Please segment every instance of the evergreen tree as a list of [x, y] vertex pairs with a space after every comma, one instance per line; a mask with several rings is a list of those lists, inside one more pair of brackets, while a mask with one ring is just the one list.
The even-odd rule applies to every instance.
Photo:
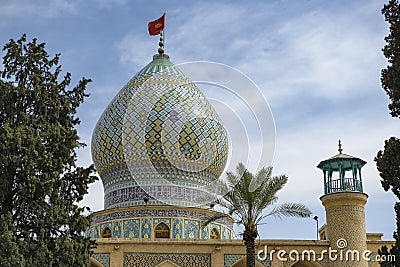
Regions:
[[[382, 10], [385, 19], [389, 24], [389, 35], [385, 37], [386, 44], [382, 50], [384, 55], [387, 59], [389, 64], [381, 73], [381, 83], [391, 102], [388, 106], [392, 117], [400, 118], [400, 6], [398, 0], [389, 0], [388, 4], [385, 4]], [[385, 141], [384, 151], [379, 151], [375, 159], [379, 173], [382, 179], [381, 182], [385, 191], [391, 190], [400, 200], [400, 141], [397, 137], [393, 137]], [[387, 256], [389, 252], [396, 257], [396, 262], [383, 262], [380, 266], [393, 266], [400, 267], [400, 201], [395, 204], [397, 228], [393, 235], [396, 241], [395, 246], [389, 250], [383, 247], [379, 254]]]
[[389, 105], [390, 114], [394, 117], [400, 117], [400, 9], [398, 0], [389, 0], [389, 3], [384, 5], [382, 13], [389, 24], [389, 35], [385, 37], [386, 44], [382, 50], [384, 55], [387, 59], [389, 64], [386, 68], [381, 70], [381, 83], [383, 88], [389, 97], [391, 101]]
[[[377, 166], [379, 172], [382, 179], [381, 183], [385, 191], [391, 190], [396, 196], [396, 197], [400, 199], [400, 140], [394, 137], [389, 138], [391, 139], [385, 141], [384, 151], [379, 151], [375, 159]], [[396, 214], [396, 222], [397, 228], [393, 235], [396, 241], [395, 246], [390, 249], [386, 248], [382, 248], [382, 250], [378, 252], [381, 256], [384, 255], [389, 260], [381, 262], [381, 266], [390, 267], [394, 266], [399, 267], [400, 265], [400, 252], [399, 254], [400, 237], [399, 233], [400, 227], [400, 202], [396, 202], [394, 209]], [[389, 255], [394, 255], [395, 259], [395, 262], [393, 262]]]
[[0, 266], [6, 267], [17, 266], [24, 266], [24, 260], [22, 256], [19, 252], [18, 246], [11, 234], [16, 229], [12, 223], [11, 213], [5, 215], [1, 215], [0, 220]]
[[69, 89], [71, 74], [67, 73], [62, 77], [58, 54], [51, 59], [46, 51], [44, 43], [38, 43], [35, 38], [29, 43], [24, 34], [18, 41], [10, 40], [4, 47], [3, 68], [0, 72], [0, 266], [89, 266], [90, 249], [95, 243], [83, 235], [90, 223], [90, 217], [85, 215], [90, 209], [76, 205], [87, 192], [88, 185], [96, 180], [93, 165], [86, 168], [76, 166], [77, 155], [75, 150], [83, 146], [75, 128], [80, 122], [76, 115], [77, 109], [87, 95], [84, 90], [91, 79], [82, 78], [75, 87]]

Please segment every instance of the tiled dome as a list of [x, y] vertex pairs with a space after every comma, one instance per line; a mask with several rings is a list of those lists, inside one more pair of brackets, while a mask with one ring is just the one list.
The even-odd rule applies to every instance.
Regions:
[[228, 140], [226, 132], [219, 119], [218, 115], [194, 83], [188, 80], [183, 73], [170, 62], [167, 55], [161, 54], [153, 57], [153, 61], [136, 74], [121, 90], [108, 106], [97, 123], [92, 138], [92, 154], [94, 162], [103, 182], [105, 194], [105, 208], [142, 205], [158, 205], [163, 203], [184, 206], [194, 206], [204, 194], [205, 186], [218, 179], [226, 164], [228, 153]]

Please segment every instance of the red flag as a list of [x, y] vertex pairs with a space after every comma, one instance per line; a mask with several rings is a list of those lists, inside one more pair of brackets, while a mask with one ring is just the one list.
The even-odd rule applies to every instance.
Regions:
[[148, 30], [150, 35], [156, 35], [160, 34], [160, 32], [164, 29], [165, 25], [165, 14], [164, 12], [163, 16], [158, 19], [148, 23]]

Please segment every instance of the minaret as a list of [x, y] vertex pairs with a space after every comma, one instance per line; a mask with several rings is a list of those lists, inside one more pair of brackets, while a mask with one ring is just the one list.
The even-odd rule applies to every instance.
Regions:
[[328, 266], [339, 266], [366, 267], [367, 263], [363, 258], [363, 253], [367, 250], [366, 239], [366, 228], [364, 207], [367, 201], [367, 194], [363, 193], [363, 188], [361, 176], [361, 168], [367, 163], [361, 159], [343, 153], [342, 145], [339, 139], [339, 154], [320, 162], [317, 167], [323, 170], [324, 178], [324, 195], [320, 198], [325, 209], [326, 213], [326, 237], [330, 242], [330, 246], [332, 250], [337, 250], [337, 258], [328, 260]]

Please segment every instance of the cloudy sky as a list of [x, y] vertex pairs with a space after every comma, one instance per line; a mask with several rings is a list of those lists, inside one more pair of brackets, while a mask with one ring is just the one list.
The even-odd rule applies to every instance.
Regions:
[[[280, 202], [292, 201], [305, 203], [318, 217], [321, 226], [325, 221], [325, 214], [319, 198], [323, 193], [323, 172], [315, 167], [319, 162], [337, 153], [337, 141], [341, 138], [345, 153], [360, 157], [368, 162], [363, 169], [364, 190], [369, 196], [366, 208], [367, 231], [384, 233], [384, 239], [391, 239], [395, 226], [393, 207], [395, 200], [392, 194], [382, 189], [373, 159], [378, 151], [383, 148], [383, 141], [393, 135], [399, 136], [399, 121], [390, 117], [387, 108], [388, 100], [380, 85], [380, 71], [387, 63], [381, 52], [388, 26], [379, 12], [386, 1], [377, 0], [331, 1], [316, 0], [246, 1], [136, 1], [120, 0], [42, 1], [18, 0], [12, 1], [0, 0], [0, 43], [2, 47], [10, 38], [17, 39], [25, 32], [30, 40], [35, 37], [41, 42], [46, 42], [50, 54], [61, 53], [62, 70], [71, 72], [75, 82], [83, 76], [92, 78], [93, 82], [87, 87], [91, 95], [78, 111], [82, 122], [78, 130], [83, 141], [89, 144], [96, 121], [113, 97], [136, 73], [150, 61], [157, 48], [159, 38], [148, 36], [147, 22], [156, 19], [165, 12], [167, 16], [165, 35], [166, 39], [166, 52], [176, 64], [194, 61], [209, 61], [221, 63], [234, 68], [246, 75], [256, 84], [269, 103], [274, 119], [276, 132], [274, 166], [274, 174], [288, 174], [289, 183], [279, 194]], [[261, 238], [282, 238], [315, 239], [315, 221], [311, 219], [290, 219], [277, 220], [270, 218], [260, 228]], [[103, 187], [99, 180], [91, 186], [89, 194], [82, 203], [95, 211], [103, 208]], [[91, 165], [90, 146], [79, 151], [79, 165]], [[216, 95], [223, 91], [211, 90], [205, 85], [204, 90]]]

